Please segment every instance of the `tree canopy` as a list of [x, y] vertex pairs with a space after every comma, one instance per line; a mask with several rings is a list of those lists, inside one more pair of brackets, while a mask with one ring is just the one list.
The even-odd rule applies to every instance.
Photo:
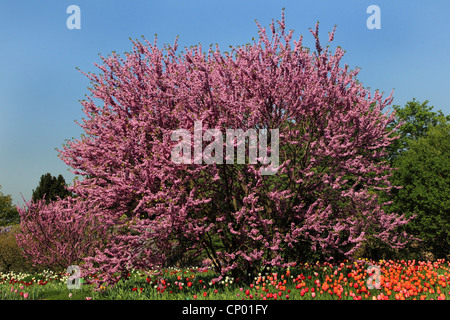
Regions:
[[[19, 223], [19, 218], [20, 220], [19, 214], [16, 207], [12, 203], [12, 199], [11, 195], [4, 195], [0, 190], [0, 226], [5, 226], [7, 225]], [[0, 188], [1, 190], [1, 185]]]
[[33, 190], [32, 194], [32, 198], [35, 202], [40, 199], [44, 199], [48, 203], [55, 200], [59, 198], [64, 198], [72, 194], [67, 188], [66, 182], [63, 176], [60, 173], [57, 178], [53, 176], [49, 173], [45, 173], [47, 174], [42, 175], [40, 179], [39, 183], [35, 190]]
[[[395, 156], [394, 165], [398, 170], [394, 172], [391, 178], [392, 183], [403, 188], [392, 190], [392, 196], [386, 198], [393, 202], [386, 210], [393, 212], [402, 212], [408, 216], [417, 215], [405, 228], [408, 232], [421, 240], [419, 248], [422, 252], [427, 251], [433, 253], [436, 258], [448, 258], [450, 250], [450, 122], [444, 117], [440, 117], [440, 121], [429, 121], [434, 118], [432, 114], [422, 114], [422, 118], [429, 119], [421, 122], [412, 121], [407, 124], [407, 130], [412, 133], [404, 137], [404, 146], [408, 146], [406, 150]], [[402, 114], [407, 114], [409, 109], [404, 109]]]
[[392, 163], [405, 151], [409, 149], [411, 142], [423, 137], [428, 133], [428, 129], [440, 123], [444, 123], [450, 121], [450, 115], [444, 115], [442, 111], [432, 112], [433, 106], [428, 106], [428, 100], [421, 103], [414, 99], [407, 102], [405, 106], [394, 105], [393, 108], [396, 114], [394, 121], [389, 124], [387, 129], [391, 132], [392, 131], [401, 124], [398, 130], [396, 130], [394, 135], [400, 137], [387, 147], [388, 152], [388, 156]]

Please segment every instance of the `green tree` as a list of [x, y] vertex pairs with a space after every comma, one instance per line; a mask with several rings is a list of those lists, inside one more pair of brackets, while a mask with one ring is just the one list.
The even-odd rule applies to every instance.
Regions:
[[[394, 188], [389, 195], [383, 191], [378, 191], [380, 202], [394, 202], [384, 208], [388, 212], [405, 213], [408, 217], [416, 213], [416, 218], [403, 229], [423, 240], [419, 246], [417, 242], [401, 251], [391, 250], [375, 239], [370, 240], [364, 250], [363, 255], [377, 259], [382, 258], [390, 258], [402, 256], [403, 258], [424, 257], [424, 252], [431, 252], [440, 256], [443, 249], [438, 247], [438, 236], [441, 220], [447, 218], [445, 213], [448, 207], [445, 200], [445, 193], [448, 193], [448, 174], [445, 175], [445, 161], [440, 161], [446, 151], [448, 159], [448, 148], [445, 144], [445, 139], [434, 144], [433, 140], [438, 135], [445, 137], [445, 128], [450, 120], [450, 115], [444, 115], [441, 110], [433, 112], [433, 107], [428, 106], [428, 100], [422, 103], [413, 99], [403, 107], [396, 105], [394, 107], [396, 114], [394, 121], [387, 126], [387, 132], [391, 132], [391, 136], [398, 136], [397, 140], [387, 147], [387, 155], [384, 159], [389, 161], [391, 167], [398, 169], [389, 180], [392, 185], [402, 187], [401, 191]], [[441, 239], [444, 246], [446, 245], [444, 231]], [[435, 185], [441, 185], [441, 191], [437, 190]], [[432, 243], [434, 238], [436, 245]]]
[[70, 195], [72, 195], [70, 191], [68, 191], [66, 187], [66, 183], [64, 177], [60, 174], [56, 177], [52, 176], [49, 172], [41, 176], [40, 181], [36, 189], [33, 190], [32, 197], [33, 201], [40, 199], [44, 199], [45, 196], [46, 203], [56, 200], [58, 197], [62, 199]]
[[[20, 218], [17, 209], [12, 203], [12, 199], [11, 195], [4, 195], [0, 190], [0, 226], [2, 226], [19, 223]], [[0, 188], [1, 190], [1, 185]]]
[[422, 240], [419, 247], [420, 252], [431, 252], [435, 258], [446, 258], [450, 251], [450, 124], [447, 120], [429, 128], [420, 138], [407, 140], [408, 149], [394, 160], [394, 167], [399, 167], [391, 178], [392, 184], [404, 187], [393, 190], [390, 198], [393, 202], [389, 207], [389, 211], [405, 213], [408, 217], [416, 213], [416, 217], [405, 227], [406, 231]]
[[408, 150], [410, 142], [418, 139], [426, 135], [429, 127], [435, 126], [440, 123], [444, 123], [450, 120], [450, 115], [445, 116], [440, 109], [436, 112], [432, 112], [433, 106], [428, 106], [428, 100], [422, 103], [414, 99], [411, 101], [407, 102], [405, 106], [403, 107], [396, 105], [392, 106], [396, 112], [396, 119], [387, 127], [390, 132], [402, 122], [403, 124], [399, 129], [395, 131], [394, 135], [400, 138], [396, 140], [387, 148], [388, 154], [388, 159], [393, 163], [403, 152]]

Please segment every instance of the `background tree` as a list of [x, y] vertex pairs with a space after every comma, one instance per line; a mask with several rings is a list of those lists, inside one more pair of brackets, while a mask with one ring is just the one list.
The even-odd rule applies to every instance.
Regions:
[[47, 174], [42, 175], [40, 179], [39, 183], [36, 189], [32, 193], [32, 200], [36, 201], [39, 199], [45, 199], [46, 203], [56, 200], [58, 197], [62, 199], [73, 194], [68, 190], [64, 177], [60, 174], [56, 178], [49, 173], [45, 173]]
[[[12, 203], [12, 199], [11, 195], [4, 195], [0, 190], [0, 226], [4, 226], [19, 223], [19, 219], [20, 219], [17, 209]], [[1, 185], [0, 188], [1, 190]]]
[[[385, 208], [389, 212], [403, 212], [409, 217], [417, 213], [417, 218], [413, 219], [404, 229], [417, 238], [425, 241], [414, 241], [400, 251], [392, 250], [378, 242], [372, 240], [365, 248], [365, 255], [376, 259], [383, 258], [396, 258], [401, 257], [409, 259], [413, 258], [430, 259], [429, 255], [424, 257], [424, 252], [433, 253], [439, 257], [443, 256], [446, 246], [448, 246], [446, 225], [445, 221], [448, 221], [448, 146], [447, 131], [450, 115], [444, 115], [442, 111], [432, 112], [433, 107], [427, 106], [428, 101], [421, 103], [414, 99], [403, 106], [394, 106], [396, 114], [395, 120], [387, 127], [387, 131], [399, 138], [387, 148], [388, 152], [386, 157], [394, 168], [398, 168], [389, 179], [393, 185], [401, 186], [403, 189], [394, 189], [391, 194], [380, 192], [380, 202], [390, 202]], [[435, 141], [437, 136], [443, 139], [439, 142]]]
[[388, 159], [393, 163], [403, 152], [408, 150], [410, 142], [418, 139], [426, 135], [429, 128], [443, 122], [450, 121], [450, 115], [445, 116], [441, 110], [437, 112], [432, 112], [433, 106], [428, 106], [428, 100], [421, 103], [413, 99], [412, 101], [408, 101], [405, 106], [394, 105], [393, 108], [396, 114], [395, 120], [388, 125], [387, 129], [390, 131], [402, 124], [397, 131], [396, 129], [394, 135], [400, 137], [387, 147], [388, 153]]
[[420, 258], [431, 258], [423, 256], [425, 251], [433, 254], [435, 258], [447, 258], [450, 253], [450, 123], [447, 122], [428, 127], [426, 132], [420, 138], [407, 140], [408, 150], [401, 153], [394, 162], [394, 166], [399, 168], [394, 173], [391, 179], [392, 183], [404, 187], [393, 191], [390, 198], [393, 202], [387, 209], [393, 212], [402, 212], [409, 216], [416, 214], [416, 218], [404, 227], [407, 231], [422, 240], [417, 250], [412, 247], [407, 247]]

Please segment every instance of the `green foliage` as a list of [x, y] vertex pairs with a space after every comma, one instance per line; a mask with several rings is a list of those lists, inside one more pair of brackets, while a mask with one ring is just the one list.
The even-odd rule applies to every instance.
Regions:
[[13, 225], [10, 231], [4, 232], [0, 232], [0, 270], [3, 272], [8, 272], [13, 270], [17, 272], [23, 272], [30, 271], [34, 268], [30, 265], [23, 256], [21, 250], [18, 246], [16, 241], [15, 234], [19, 231], [20, 227], [19, 225]]
[[39, 184], [32, 194], [32, 199], [35, 201], [39, 199], [45, 199], [46, 203], [56, 200], [58, 197], [62, 199], [68, 196], [72, 195], [70, 191], [67, 190], [65, 180], [61, 174], [56, 177], [53, 176], [49, 173], [45, 173], [47, 174], [41, 176]]
[[16, 207], [12, 205], [12, 199], [11, 195], [4, 195], [0, 190], [0, 226], [4, 226], [12, 224], [19, 223], [20, 219], [19, 214]]
[[425, 136], [429, 128], [436, 125], [450, 121], [450, 115], [445, 116], [440, 109], [437, 113], [431, 111], [433, 107], [427, 106], [428, 101], [421, 103], [414, 99], [410, 101], [403, 107], [396, 105], [392, 106], [396, 112], [396, 119], [388, 126], [388, 130], [391, 131], [402, 122], [405, 123], [393, 134], [400, 137], [396, 141], [387, 148], [391, 162], [391, 164], [405, 151], [409, 150], [410, 141], [415, 141], [420, 138]]
[[392, 192], [393, 203], [388, 209], [393, 212], [402, 212], [408, 215], [417, 214], [417, 216], [405, 229], [422, 240], [420, 248], [434, 254], [436, 258], [445, 258], [450, 252], [450, 137], [450, 123], [442, 123], [428, 129], [427, 134], [416, 140], [408, 141], [409, 149], [402, 154], [393, 164], [400, 169], [393, 174], [391, 181], [396, 185], [404, 186], [403, 188]]
[[427, 101], [421, 103], [413, 99], [403, 107], [395, 106], [396, 118], [387, 129], [391, 131], [402, 122], [403, 124], [391, 135], [400, 137], [387, 148], [388, 154], [386, 158], [392, 167], [397, 169], [389, 179], [393, 186], [398, 186], [402, 189], [393, 189], [390, 194], [379, 191], [380, 203], [392, 201], [390, 205], [384, 207], [385, 211], [404, 214], [409, 217], [415, 214], [416, 218], [401, 229], [422, 240], [411, 243], [402, 250], [394, 250], [383, 245], [376, 239], [372, 239], [366, 243], [363, 249], [365, 255], [374, 259], [387, 258], [420, 259], [447, 258], [450, 251], [450, 213], [449, 170], [450, 166], [449, 157], [450, 148], [449, 115], [444, 115], [441, 110], [433, 112]]

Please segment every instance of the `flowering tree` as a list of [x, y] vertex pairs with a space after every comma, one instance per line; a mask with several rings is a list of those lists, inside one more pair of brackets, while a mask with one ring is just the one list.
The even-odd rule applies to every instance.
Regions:
[[[186, 251], [201, 251], [207, 254], [217, 271], [223, 275], [229, 272], [239, 275], [255, 272], [267, 266], [283, 265], [303, 257], [294, 255], [296, 248], [307, 243], [312, 250], [320, 250], [327, 259], [349, 257], [371, 235], [395, 247], [403, 246], [408, 235], [396, 233], [396, 228], [408, 222], [403, 216], [385, 213], [373, 190], [393, 188], [387, 179], [391, 170], [388, 164], [381, 160], [391, 140], [384, 129], [393, 118], [381, 112], [392, 100], [392, 94], [384, 100], [379, 92], [372, 95], [355, 79], [359, 71], [339, 66], [344, 51], [338, 47], [333, 53], [319, 42], [318, 25], [311, 31], [316, 41], [316, 52], [312, 53], [302, 46], [302, 38], [292, 43], [293, 30], [286, 33], [284, 11], [277, 31], [272, 21], [270, 38], [259, 24], [259, 40], [241, 47], [232, 48], [230, 53], [222, 53], [217, 46], [204, 53], [201, 46], [188, 49], [181, 55], [177, 55], [177, 43], [162, 50], [155, 43], [134, 41], [134, 49], [123, 58], [114, 53], [101, 59], [100, 74], [84, 73], [92, 81], [91, 96], [82, 102], [87, 118], [79, 125], [86, 131], [81, 139], [70, 141], [60, 151], [60, 158], [84, 178], [73, 185], [70, 190], [97, 210], [94, 214], [96, 221], [107, 230], [105, 244], [85, 259], [86, 271], [106, 274], [102, 281], [113, 283], [131, 268], [147, 268], [163, 264], [172, 248], [179, 247]], [[170, 155], [178, 143], [170, 138], [175, 130], [184, 129], [194, 134], [194, 122], [202, 122], [201, 132], [208, 129], [279, 130], [280, 163], [275, 175], [262, 175], [260, 169], [265, 166], [260, 156], [258, 163], [175, 163]], [[330, 43], [334, 36], [334, 29], [329, 36]]]
[[95, 248], [102, 248], [102, 242], [105, 238], [105, 229], [95, 221], [95, 208], [89, 206], [91, 203], [69, 197], [64, 199], [60, 199], [46, 204], [45, 199], [41, 199], [27, 203], [25, 208], [18, 208], [21, 219], [20, 230], [16, 235], [16, 240], [18, 245], [22, 250], [23, 255], [28, 259], [36, 266], [58, 268], [65, 271], [69, 265], [81, 263], [82, 259], [93, 254]]

